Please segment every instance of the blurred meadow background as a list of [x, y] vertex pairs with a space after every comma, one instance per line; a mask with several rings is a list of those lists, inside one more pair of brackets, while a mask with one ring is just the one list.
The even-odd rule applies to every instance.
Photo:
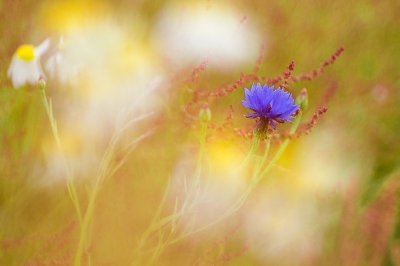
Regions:
[[[140, 1], [118, 0], [114, 1], [68, 0], [64, 1], [0, 0], [0, 265], [400, 265], [400, 229], [398, 207], [400, 168], [400, 70], [400, 2], [367, 0], [306, 1]], [[244, 90], [256, 82], [285, 87], [296, 98], [304, 87], [308, 93], [308, 108], [303, 110], [297, 133], [289, 134], [292, 123], [283, 123], [272, 133], [269, 157], [263, 157], [268, 142], [261, 141], [256, 152], [246, 159], [252, 144], [252, 130], [256, 122], [243, 116], [249, 111], [242, 104]], [[34, 84], [15, 89], [7, 74], [14, 52], [23, 44], [39, 45], [48, 38], [51, 46], [40, 58], [46, 81], [45, 94]], [[271, 168], [253, 188], [252, 181], [266, 167]], [[53, 125], [46, 111], [44, 99], [52, 103]], [[290, 142], [277, 161], [273, 159], [288, 138]], [[293, 71], [287, 67], [293, 60], [295, 64]], [[317, 111], [328, 107], [327, 113]]]

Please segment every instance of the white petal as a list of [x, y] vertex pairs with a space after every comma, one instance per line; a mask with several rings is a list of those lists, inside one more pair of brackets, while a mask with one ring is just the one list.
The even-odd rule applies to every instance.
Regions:
[[46, 62], [45, 65], [45, 69], [47, 73], [48, 73], [51, 78], [53, 78], [55, 77], [56, 69], [56, 58], [55, 56], [51, 56]]
[[35, 48], [35, 56], [38, 57], [39, 57], [45, 53], [43, 52], [46, 52], [50, 46], [50, 39], [48, 38], [44, 40], [41, 44], [36, 47]]
[[15, 61], [16, 59], [16, 55], [14, 54], [11, 61], [10, 65], [7, 72], [7, 76], [10, 78], [14, 70]]
[[58, 74], [60, 66], [62, 63], [62, 54], [59, 52], [56, 53], [56, 54], [52, 56], [47, 60], [45, 64], [45, 68], [46, 72], [48, 72], [50, 77], [53, 78], [55, 78], [57, 72]]
[[28, 83], [33, 84], [31, 85], [36, 85], [39, 79], [40, 75], [44, 75], [42, 70], [38, 58], [31, 61], [26, 61], [15, 57], [12, 61], [8, 72], [13, 84], [14, 88], [18, 88]]

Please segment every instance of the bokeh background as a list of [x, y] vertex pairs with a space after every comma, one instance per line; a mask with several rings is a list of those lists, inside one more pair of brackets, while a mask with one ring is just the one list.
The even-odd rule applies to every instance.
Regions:
[[[85, 250], [84, 265], [129, 265], [134, 255], [138, 238], [146, 230], [161, 200], [169, 179], [172, 184], [162, 214], [173, 213], [175, 200], [184, 197], [183, 182], [195, 171], [201, 127], [197, 117], [203, 104], [209, 104], [214, 128], [208, 129], [203, 164], [203, 178], [209, 180], [210, 188], [203, 204], [197, 209], [200, 224], [213, 220], [237, 198], [249, 182], [250, 176], [238, 174], [235, 170], [250, 149], [252, 141], [236, 134], [238, 129], [249, 130], [255, 123], [243, 116], [247, 111], [241, 105], [244, 87], [249, 88], [254, 80], [249, 80], [230, 93], [221, 97], [202, 98], [195, 104], [188, 106], [196, 92], [213, 92], [236, 84], [242, 73], [249, 74], [258, 66], [257, 75], [272, 78], [281, 75], [291, 61], [295, 62], [293, 77], [316, 69], [342, 45], [345, 49], [338, 59], [315, 78], [290, 84], [288, 89], [295, 97], [303, 87], [308, 89], [309, 103], [300, 128], [304, 128], [318, 108], [328, 107], [328, 112], [320, 117], [310, 134], [293, 140], [278, 163], [252, 193], [238, 213], [208, 229], [169, 246], [153, 264], [163, 265], [400, 265], [398, 201], [400, 150], [399, 132], [400, 46], [400, 1], [360, 1], [348, 0], [326, 1], [85, 1], [21, 1], [1, 0], [0, 6], [0, 265], [73, 265], [79, 236], [76, 213], [67, 191], [63, 159], [72, 170], [82, 209], [86, 209], [90, 189], [101, 168], [102, 158], [117, 126], [141, 117], [121, 134], [112, 162], [116, 165], [126, 159], [122, 167], [103, 183], [97, 198], [92, 223], [90, 247]], [[62, 155], [57, 148], [37, 87], [28, 86], [15, 90], [6, 75], [13, 54], [20, 44], [38, 45], [47, 38], [51, 39], [52, 47], [41, 59], [43, 68], [54, 50], [62, 51], [65, 61], [52, 79], [47, 71], [46, 93], [52, 99], [63, 150]], [[125, 146], [143, 136], [132, 153], [127, 154]], [[271, 154], [276, 151], [281, 142], [277, 139], [272, 143]], [[281, 125], [277, 132], [287, 132], [291, 125]], [[265, 147], [261, 143], [258, 153]]]

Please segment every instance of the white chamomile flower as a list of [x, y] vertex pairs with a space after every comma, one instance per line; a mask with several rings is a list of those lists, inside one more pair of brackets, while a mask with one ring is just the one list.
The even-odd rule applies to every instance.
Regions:
[[77, 85], [77, 82], [80, 70], [81, 69], [79, 64], [73, 64], [69, 55], [68, 57], [68, 47], [65, 46], [63, 37], [61, 36], [58, 46], [58, 50], [56, 53], [49, 57], [45, 64], [45, 69], [46, 71], [52, 79], [57, 79], [63, 84]]
[[50, 45], [50, 40], [46, 38], [39, 46], [35, 47], [29, 44], [25, 44], [18, 47], [18, 48], [14, 54], [9, 68], [7, 74], [11, 79], [13, 86], [17, 89], [24, 85], [28, 83], [32, 85], [36, 85], [40, 77], [45, 75], [44, 74], [40, 64], [40, 58], [49, 47]]

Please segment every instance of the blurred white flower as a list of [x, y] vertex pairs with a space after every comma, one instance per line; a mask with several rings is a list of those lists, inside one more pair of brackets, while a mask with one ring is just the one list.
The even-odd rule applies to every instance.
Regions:
[[160, 13], [154, 32], [154, 40], [155, 46], [159, 48], [161, 53], [178, 65], [183, 65], [201, 62], [207, 59], [213, 59], [207, 64], [222, 70], [225, 69], [230, 70], [235, 67], [257, 60], [257, 53], [261, 44], [258, 29], [251, 23], [245, 23], [247, 20], [247, 16], [243, 16], [243, 12], [251, 14], [249, 10], [238, 10], [229, 5], [219, 4], [214, 3], [211, 7], [205, 2], [187, 6], [180, 4], [174, 4], [166, 6]]
[[61, 37], [58, 46], [58, 51], [53, 55], [49, 57], [45, 64], [45, 69], [46, 71], [52, 79], [58, 79], [62, 84], [66, 84], [77, 85], [78, 79], [79, 74], [81, 67], [80, 65], [71, 63], [71, 60], [67, 59], [65, 48], [63, 37]]
[[40, 77], [41, 76], [45, 76], [41, 67], [40, 62], [40, 58], [43, 54], [49, 48], [50, 44], [50, 40], [46, 38], [39, 46], [35, 47], [29, 44], [25, 44], [18, 47], [18, 48], [14, 54], [9, 68], [7, 74], [11, 79], [13, 86], [17, 89], [26, 84], [26, 83], [30, 83], [32, 85], [36, 85]]

